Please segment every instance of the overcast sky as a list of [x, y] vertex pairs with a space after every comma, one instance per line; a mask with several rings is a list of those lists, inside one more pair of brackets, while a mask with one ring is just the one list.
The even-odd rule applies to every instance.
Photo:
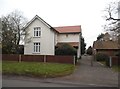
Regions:
[[108, 4], [112, 1], [117, 1], [115, 0], [0, 0], [0, 17], [3, 15], [5, 15], [15, 10], [17, 10], [22, 11], [24, 16], [29, 19], [28, 20], [28, 21], [32, 19], [36, 14], [40, 16], [43, 19], [49, 24], [53, 27], [62, 26], [66, 26], [81, 25], [82, 29], [82, 34], [85, 39], [86, 44], [87, 42], [87, 47], [91, 45], [92, 47], [93, 41], [95, 41], [97, 36], [102, 32], [104, 32], [102, 25], [106, 24], [105, 23], [105, 19], [103, 19], [104, 13], [103, 11]]

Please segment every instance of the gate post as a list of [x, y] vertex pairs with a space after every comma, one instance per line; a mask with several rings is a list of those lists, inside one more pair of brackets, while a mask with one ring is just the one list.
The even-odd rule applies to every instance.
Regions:
[[75, 56], [73, 56], [73, 63], [75, 67], [76, 61]]
[[109, 64], [110, 69], [112, 66], [112, 57], [110, 55]]
[[44, 55], [44, 63], [46, 63], [46, 55]]
[[17, 61], [21, 62], [21, 53], [19, 56], [19, 60]]

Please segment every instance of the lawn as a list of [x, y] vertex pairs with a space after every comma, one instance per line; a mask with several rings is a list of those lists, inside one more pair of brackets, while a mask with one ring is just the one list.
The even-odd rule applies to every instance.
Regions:
[[50, 63], [34, 62], [19, 62], [3, 61], [2, 66], [2, 73], [5, 74], [20, 75], [30, 76], [45, 77], [55, 77], [62, 76], [70, 74], [74, 71], [74, 66], [71, 64], [64, 64], [54, 63]]

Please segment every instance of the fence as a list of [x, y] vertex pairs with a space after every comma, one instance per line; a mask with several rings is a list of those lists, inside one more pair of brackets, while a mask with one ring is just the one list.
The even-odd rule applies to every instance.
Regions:
[[120, 58], [117, 57], [119, 56], [113, 56], [111, 57], [112, 61], [112, 65], [120, 65]]
[[120, 65], [120, 61], [118, 56], [112, 56], [109, 58], [110, 59], [106, 61], [107, 66], [112, 67], [114, 65]]
[[2, 60], [11, 61], [18, 61], [19, 62], [23, 61], [30, 62], [49, 62], [52, 63], [50, 62], [55, 63], [64, 63], [71, 64], [75, 64], [75, 58], [72, 56], [64, 56], [50, 55], [25, 55], [11, 54], [3, 54], [2, 56]]

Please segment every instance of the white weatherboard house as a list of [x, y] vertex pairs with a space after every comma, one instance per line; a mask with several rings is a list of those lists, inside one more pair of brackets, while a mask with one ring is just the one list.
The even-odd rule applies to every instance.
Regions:
[[42, 19], [37, 15], [29, 22], [28, 22], [26, 26], [25, 27], [26, 35], [25, 37], [24, 52], [25, 55], [55, 55], [55, 47], [56, 47], [61, 44], [66, 43], [67, 43], [76, 48], [77, 50], [77, 57], [79, 58], [81, 55], [80, 41], [81, 35], [81, 26], [69, 26], [57, 27], [53, 27], [51, 26]]

